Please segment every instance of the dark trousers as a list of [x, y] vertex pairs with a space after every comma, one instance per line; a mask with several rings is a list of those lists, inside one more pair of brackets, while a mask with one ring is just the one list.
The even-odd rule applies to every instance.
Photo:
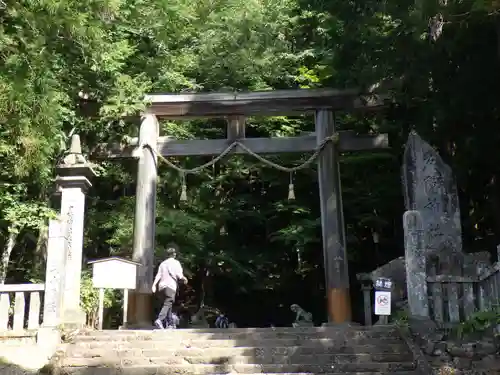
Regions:
[[163, 298], [163, 305], [159, 314], [156, 320], [160, 320], [163, 324], [166, 318], [168, 326], [173, 324], [172, 313], [172, 307], [175, 300], [176, 291], [170, 288], [166, 288], [159, 291], [159, 295], [162, 300]]

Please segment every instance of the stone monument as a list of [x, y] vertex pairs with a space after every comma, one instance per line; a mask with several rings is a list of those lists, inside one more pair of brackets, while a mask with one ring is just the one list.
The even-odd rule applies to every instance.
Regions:
[[461, 225], [458, 192], [451, 168], [445, 163], [435, 149], [422, 139], [416, 132], [412, 131], [409, 135], [404, 154], [404, 160], [402, 174], [406, 212], [403, 217], [408, 301], [410, 316], [416, 319], [429, 319], [429, 312], [427, 288], [427, 261], [431, 256], [447, 254], [451, 257], [462, 255]]
[[426, 254], [440, 251], [444, 249], [454, 252], [462, 252], [461, 227], [458, 192], [451, 168], [445, 163], [435, 149], [422, 139], [416, 132], [412, 131], [409, 135], [404, 154], [404, 161], [402, 175], [406, 210], [414, 210], [420, 213], [423, 224], [425, 251]]
[[63, 273], [63, 281], [64, 289], [61, 316], [61, 324], [66, 327], [80, 328], [85, 324], [86, 316], [80, 306], [80, 291], [82, 263], [85, 198], [86, 191], [91, 187], [90, 179], [96, 175], [91, 164], [87, 162], [82, 154], [79, 135], [72, 135], [71, 144], [62, 162], [57, 167], [56, 187], [61, 196], [60, 220], [65, 239], [64, 253], [66, 258]]
[[409, 312], [411, 316], [429, 317], [429, 308], [427, 288], [426, 258], [425, 254], [423, 226], [421, 215], [419, 211], [406, 211], [403, 217], [403, 221], [405, 245], [405, 259], [406, 271], [407, 293]]
[[38, 332], [37, 341], [41, 350], [44, 350], [49, 358], [55, 353], [56, 349], [60, 343], [61, 338], [59, 328], [62, 322], [62, 315], [65, 275], [66, 263], [65, 245], [66, 241], [65, 235], [61, 221], [57, 220], [50, 220], [47, 247], [46, 274], [43, 313], [43, 323]]
[[206, 318], [205, 311], [206, 313], [206, 309], [203, 303], [200, 307], [199, 309], [195, 314], [191, 316], [191, 319], [190, 328], [209, 328], [209, 324]]

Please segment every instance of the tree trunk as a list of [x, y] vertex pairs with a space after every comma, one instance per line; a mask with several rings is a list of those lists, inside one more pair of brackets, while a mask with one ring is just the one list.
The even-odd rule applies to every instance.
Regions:
[[35, 251], [35, 257], [33, 273], [35, 277], [43, 279], [44, 277], [47, 254], [48, 226], [42, 226], [39, 230]]
[[4, 284], [7, 276], [8, 267], [12, 251], [16, 244], [17, 237], [17, 233], [10, 231], [9, 232], [9, 233], [6, 246], [5, 247], [2, 255], [0, 271], [0, 284]]

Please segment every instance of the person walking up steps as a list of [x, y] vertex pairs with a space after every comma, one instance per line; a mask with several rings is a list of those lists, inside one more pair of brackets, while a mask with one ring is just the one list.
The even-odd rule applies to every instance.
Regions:
[[167, 259], [163, 261], [160, 265], [152, 287], [152, 292], [155, 293], [158, 291], [159, 296], [163, 301], [163, 305], [160, 312], [155, 321], [155, 326], [160, 329], [165, 329], [163, 322], [167, 320], [167, 328], [175, 328], [175, 327], [172, 317], [172, 308], [177, 291], [179, 282], [187, 283], [187, 279], [183, 273], [183, 269], [180, 263], [176, 258], [176, 246], [172, 245], [167, 248]]

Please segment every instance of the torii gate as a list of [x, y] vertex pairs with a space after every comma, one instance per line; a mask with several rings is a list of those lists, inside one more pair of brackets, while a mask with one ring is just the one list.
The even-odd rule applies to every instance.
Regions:
[[[132, 325], [150, 327], [152, 319], [151, 288], [154, 275], [155, 217], [157, 175], [157, 157], [151, 149], [143, 146], [156, 147], [156, 152], [164, 157], [203, 155], [218, 155], [236, 140], [257, 154], [297, 153], [314, 151], [324, 139], [337, 135], [335, 142], [328, 142], [318, 158], [318, 172], [325, 275], [326, 280], [328, 320], [332, 323], [343, 323], [351, 321], [351, 310], [345, 234], [340, 182], [338, 153], [342, 151], [355, 151], [388, 148], [388, 134], [359, 136], [350, 131], [335, 132], [334, 110], [368, 110], [384, 107], [387, 98], [371, 94], [365, 95], [358, 90], [312, 89], [298, 89], [243, 93], [210, 93], [149, 95], [145, 98], [149, 104], [143, 116], [138, 139], [133, 139], [127, 147], [104, 146], [98, 154], [111, 158], [125, 158], [134, 157], [134, 149], [143, 148], [138, 157], [137, 182], [133, 250], [133, 260], [143, 264], [139, 271], [137, 292], [131, 294], [129, 315]], [[245, 117], [255, 115], [295, 115], [308, 112], [315, 113], [315, 134], [296, 137], [264, 138], [245, 138]], [[178, 140], [160, 136], [158, 119], [218, 118], [227, 118], [227, 139], [207, 140]], [[245, 153], [240, 147], [236, 146], [231, 153]]]

